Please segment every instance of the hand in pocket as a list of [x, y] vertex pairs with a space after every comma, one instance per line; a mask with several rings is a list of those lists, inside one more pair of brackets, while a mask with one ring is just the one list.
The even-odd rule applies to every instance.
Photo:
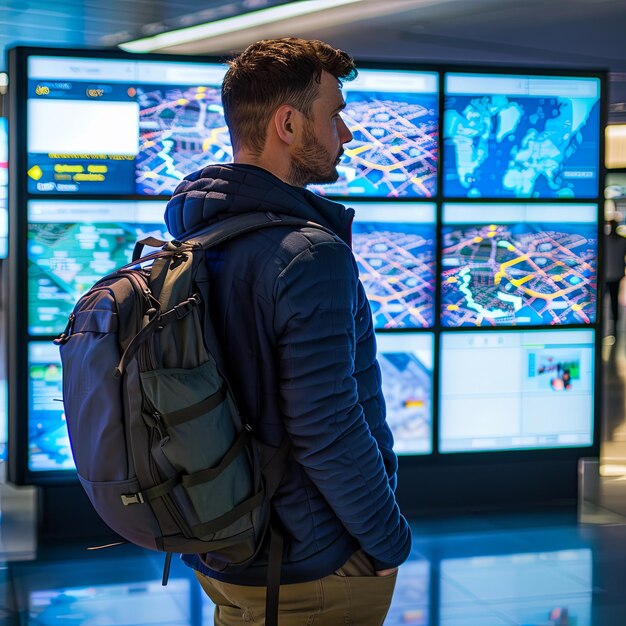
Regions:
[[376, 576], [382, 577], [387, 576], [389, 576], [397, 572], [398, 568], [390, 568], [392, 569], [388, 569], [375, 571]]

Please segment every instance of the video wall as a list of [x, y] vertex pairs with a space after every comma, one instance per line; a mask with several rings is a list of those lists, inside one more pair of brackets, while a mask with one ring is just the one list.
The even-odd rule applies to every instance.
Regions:
[[[601, 308], [598, 304], [599, 221], [604, 77], [600, 74], [488, 70], [465, 72], [456, 68], [370, 65], [362, 64], [357, 80], [342, 85], [347, 108], [341, 113], [354, 138], [345, 146], [336, 183], [310, 186], [311, 190], [355, 209], [352, 247], [372, 311], [388, 416], [398, 455], [426, 460], [470, 453], [568, 450], [583, 455], [597, 445], [597, 364]], [[101, 276], [129, 260], [136, 240], [148, 234], [167, 240], [163, 217], [166, 201], [182, 178], [207, 164], [232, 162], [232, 151], [220, 99], [220, 86], [226, 67], [214, 60], [17, 48], [10, 53], [15, 85], [12, 121], [27, 140], [11, 154], [19, 167], [11, 183], [27, 191], [11, 205], [11, 225], [27, 235], [17, 241], [13, 268], [17, 313], [10, 324], [17, 346], [12, 357], [11, 414], [27, 416], [14, 421], [11, 479], [19, 483], [71, 478], [73, 467], [63, 414], [60, 358], [51, 340], [63, 330], [76, 299]]]

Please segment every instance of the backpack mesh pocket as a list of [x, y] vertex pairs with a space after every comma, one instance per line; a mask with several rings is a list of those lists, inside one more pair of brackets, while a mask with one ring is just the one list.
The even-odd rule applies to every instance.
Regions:
[[[216, 375], [215, 365], [209, 361], [197, 367], [189, 369], [176, 368], [156, 370], [141, 373], [144, 394], [154, 409], [155, 428], [160, 429], [162, 437], [154, 460], [167, 479], [172, 471], [181, 474], [182, 485], [198, 518], [206, 522], [219, 517], [254, 494], [255, 487], [252, 483], [250, 466], [253, 461], [236, 425], [236, 410], [222, 379]], [[171, 466], [172, 470], [163, 467], [162, 455]]]

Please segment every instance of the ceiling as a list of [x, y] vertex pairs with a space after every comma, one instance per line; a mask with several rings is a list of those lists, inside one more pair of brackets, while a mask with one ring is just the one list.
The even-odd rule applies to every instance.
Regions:
[[[539, 66], [555, 68], [605, 69], [610, 71], [610, 122], [626, 122], [626, 0], [362, 0], [359, 10], [347, 24], [317, 25], [313, 19], [284, 27], [271, 26], [266, 31], [220, 39], [218, 49], [210, 48], [211, 54], [232, 52], [263, 36], [299, 36], [320, 38], [345, 49], [358, 59], [403, 60], [430, 63], [439, 62]], [[0, 0], [0, 69], [6, 68], [4, 50], [13, 45], [44, 45], [74, 47], [115, 46], [121, 42], [278, 4], [288, 4], [288, 0], [59, 0]], [[204, 54], [208, 46], [199, 42], [185, 48], [186, 53]]]

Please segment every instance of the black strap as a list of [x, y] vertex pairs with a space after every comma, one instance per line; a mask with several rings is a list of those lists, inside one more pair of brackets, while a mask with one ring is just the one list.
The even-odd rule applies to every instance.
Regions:
[[144, 501], [150, 501], [163, 496], [170, 492], [176, 486], [181, 483], [182, 479], [179, 473], [168, 480], [164, 482], [142, 491], [141, 495]]
[[111, 548], [112, 547], [116, 547], [122, 545], [129, 544], [130, 542], [129, 541], [124, 539], [124, 540], [119, 541], [110, 543], [97, 546], [90, 546], [86, 548], [89, 551], [91, 551]]
[[196, 307], [200, 304], [201, 300], [199, 294], [194, 294], [189, 298], [179, 303], [172, 308], [160, 315], [159, 324], [162, 327], [175, 321], [182, 319], [192, 311]]
[[[132, 496], [140, 496], [135, 502], [140, 503], [147, 502], [163, 496], [170, 492], [173, 488], [182, 483], [186, 487], [192, 487], [212, 480], [224, 470], [243, 451], [252, 433], [244, 428], [235, 442], [221, 460], [217, 466], [189, 474], [178, 474], [163, 482], [135, 494], [124, 494], [123, 499]], [[259, 503], [255, 500], [259, 495], [259, 493], [234, 508], [231, 512], [235, 512], [233, 522]], [[227, 514], [215, 520], [198, 526], [196, 528], [217, 524], [217, 520], [228, 519]], [[205, 529], [205, 533], [212, 532]], [[239, 513], [240, 506], [242, 509]], [[263, 490], [260, 494], [264, 494]]]
[[128, 364], [136, 354], [140, 347], [159, 327], [159, 312], [155, 308], [148, 322], [132, 339], [127, 346], [122, 355], [119, 363], [114, 372], [116, 376], [121, 376], [125, 370]]
[[286, 435], [278, 448], [274, 448], [265, 444], [261, 444], [262, 456], [264, 463], [262, 467], [262, 472], [264, 477], [266, 490], [269, 500], [273, 497], [284, 474], [286, 464], [291, 448], [291, 441]]
[[200, 538], [207, 535], [215, 532], [233, 523], [243, 516], [260, 506], [265, 497], [265, 491], [262, 490], [250, 498], [244, 501], [223, 515], [211, 521], [192, 527], [192, 531], [195, 536]]
[[221, 460], [217, 466], [182, 476], [182, 482], [185, 487], [189, 488], [212, 480], [225, 470], [244, 449], [250, 438], [250, 431], [243, 429], [238, 438]]
[[170, 412], [166, 414], [161, 413], [161, 417], [168, 428], [179, 425], [191, 420], [199, 417], [215, 408], [224, 401], [227, 395], [227, 387], [224, 383], [219, 390], [203, 400], [199, 403], [186, 408]]
[[172, 556], [172, 552], [168, 552], [165, 557], [163, 573], [162, 580], [162, 586], [166, 586], [169, 578], [170, 569]]
[[270, 527], [270, 544], [267, 576], [265, 623], [266, 626], [278, 626], [278, 617], [279, 603], [280, 585], [283, 551], [283, 536], [281, 531], [277, 525], [272, 523]]
[[[279, 600], [284, 540], [279, 526], [272, 513], [272, 519], [270, 523], [270, 541], [266, 585], [266, 617], [265, 622], [266, 626], [278, 626], [278, 618]], [[291, 449], [291, 441], [286, 435], [280, 446], [276, 449], [261, 443], [262, 455], [264, 462], [262, 469], [265, 482], [266, 493], [269, 501], [273, 497], [284, 474], [285, 465]]]
[[185, 238], [186, 243], [196, 243], [205, 249], [218, 245], [246, 233], [255, 231], [266, 227], [281, 226], [291, 226], [299, 228], [310, 227], [325, 231], [334, 237], [338, 237], [331, 229], [312, 221], [301, 218], [284, 215], [271, 212], [250, 212], [223, 219]]

